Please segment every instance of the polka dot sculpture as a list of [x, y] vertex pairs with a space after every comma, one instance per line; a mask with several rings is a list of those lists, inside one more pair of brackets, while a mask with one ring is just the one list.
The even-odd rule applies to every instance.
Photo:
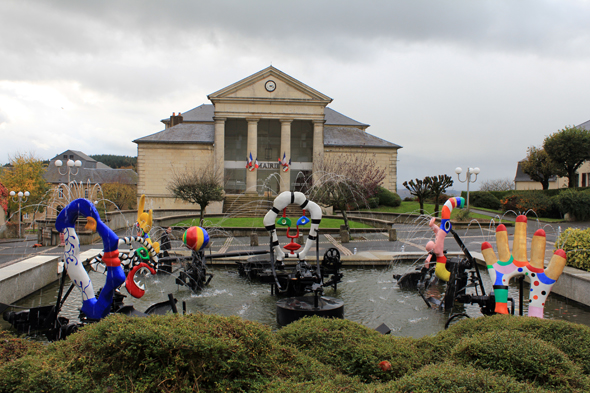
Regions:
[[535, 232], [531, 244], [531, 258], [529, 263], [527, 257], [527, 217], [520, 214], [516, 219], [512, 253], [510, 254], [507, 229], [501, 223], [496, 230], [496, 240], [498, 252], [498, 259], [490, 242], [484, 242], [481, 247], [493, 285], [495, 300], [495, 313], [508, 314], [507, 302], [508, 294], [508, 286], [511, 279], [520, 276], [528, 277], [530, 281], [528, 316], [543, 318], [545, 302], [554, 284], [561, 274], [566, 263], [566, 255], [564, 250], [558, 249], [554, 253], [546, 269], [544, 265], [546, 241], [546, 236], [544, 230], [540, 229]]

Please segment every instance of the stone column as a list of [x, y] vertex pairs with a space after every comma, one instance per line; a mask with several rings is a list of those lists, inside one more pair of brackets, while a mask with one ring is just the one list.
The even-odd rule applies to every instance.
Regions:
[[[282, 159], [284, 154], [285, 152], [287, 163], [291, 157], [291, 128], [292, 120], [281, 120], [281, 146], [279, 154], [279, 158]], [[291, 168], [288, 172], [284, 172], [281, 165], [280, 169], [280, 192], [291, 191], [290, 178]]]
[[[247, 150], [248, 158], [251, 152], [253, 162], [257, 159], [257, 127], [259, 119], [247, 119], [248, 125]], [[248, 169], [246, 179], [246, 194], [257, 194], [256, 186], [257, 184], [257, 170], [249, 171]]]
[[317, 163], [323, 159], [324, 153], [324, 126], [325, 120], [314, 120], [313, 123], [314, 128], [313, 137], [313, 179], [315, 183], [317, 169]]
[[226, 118], [221, 118], [215, 117], [214, 119], [215, 123], [214, 128], [215, 132], [214, 137], [214, 159], [216, 167], [221, 171], [222, 176], [225, 176], [224, 172], [225, 160], [224, 156], [225, 136], [225, 124]]

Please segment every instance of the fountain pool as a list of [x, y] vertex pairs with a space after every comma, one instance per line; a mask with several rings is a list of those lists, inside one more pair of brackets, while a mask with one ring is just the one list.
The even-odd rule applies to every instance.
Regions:
[[[326, 289], [325, 295], [344, 300], [344, 317], [370, 328], [376, 328], [383, 322], [392, 330], [391, 334], [398, 336], [411, 336], [416, 338], [434, 334], [443, 329], [450, 314], [429, 308], [415, 290], [401, 290], [392, 274], [402, 274], [413, 268], [409, 263], [394, 262], [389, 267], [373, 267], [343, 268], [344, 278], [337, 291]], [[186, 303], [187, 313], [203, 312], [209, 314], [236, 315], [248, 320], [257, 321], [269, 326], [274, 330], [279, 329], [276, 319], [276, 297], [271, 295], [270, 285], [250, 281], [238, 275], [237, 266], [208, 266], [208, 271], [215, 275], [210, 284], [204, 289], [196, 293], [175, 283], [176, 272], [171, 275], [161, 273], [156, 276], [147, 276], [142, 279], [146, 287], [146, 294], [140, 300], [127, 296], [125, 304], [133, 304], [137, 310], [144, 311], [150, 305], [161, 301], [171, 292], [178, 300], [178, 311], [182, 312], [182, 302]], [[563, 319], [590, 326], [590, 309], [550, 293], [545, 310], [545, 319]], [[58, 283], [41, 290], [18, 302], [17, 306], [30, 307], [55, 303], [58, 290]], [[80, 291], [74, 289], [65, 304], [60, 315], [76, 322], [81, 304]], [[458, 305], [453, 312], [464, 312], [473, 317], [481, 316], [478, 305]], [[97, 289], [104, 284], [104, 275], [91, 271], [90, 275]], [[518, 302], [518, 285], [511, 285], [509, 294]], [[486, 288], [491, 288], [488, 275], [482, 274]], [[431, 291], [444, 291], [444, 286], [434, 286]], [[10, 325], [2, 320], [2, 328], [9, 329]], [[525, 292], [529, 286], [525, 282]]]

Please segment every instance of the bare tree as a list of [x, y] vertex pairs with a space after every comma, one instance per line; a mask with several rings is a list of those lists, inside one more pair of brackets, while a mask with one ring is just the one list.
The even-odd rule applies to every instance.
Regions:
[[414, 195], [418, 200], [420, 208], [420, 214], [424, 214], [424, 203], [425, 199], [431, 195], [431, 190], [429, 186], [426, 182], [426, 178], [423, 180], [417, 179], [403, 182], [403, 185], [410, 191], [411, 195]]
[[309, 199], [318, 203], [333, 207], [341, 212], [347, 230], [350, 229], [347, 212], [351, 208], [366, 206], [368, 199], [377, 194], [377, 189], [382, 183], [385, 177], [385, 169], [378, 166], [375, 158], [364, 153], [346, 156], [329, 156], [316, 161], [317, 168], [313, 176], [312, 186], [309, 191]]
[[210, 164], [198, 169], [194, 168], [178, 173], [174, 172], [167, 188], [170, 191], [174, 194], [175, 198], [191, 203], [200, 205], [200, 226], [202, 224], [206, 207], [213, 201], [219, 201], [223, 200], [224, 193], [222, 172], [212, 162]]
[[435, 206], [434, 215], [436, 217], [438, 217], [439, 211], [439, 204], [441, 195], [450, 187], [453, 185], [453, 181], [451, 177], [445, 174], [446, 175], [430, 176], [426, 177], [424, 180], [425, 185], [430, 189], [430, 195], [434, 197]]
[[498, 179], [486, 180], [481, 183], [479, 190], [482, 191], [507, 191], [515, 189], [514, 181], [508, 177], [503, 179]]

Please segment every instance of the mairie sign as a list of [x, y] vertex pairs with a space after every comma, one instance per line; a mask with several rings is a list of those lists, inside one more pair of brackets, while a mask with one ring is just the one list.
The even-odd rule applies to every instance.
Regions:
[[259, 162], [259, 169], [280, 169], [281, 165], [279, 162], [274, 162], [270, 161], [272, 162]]

